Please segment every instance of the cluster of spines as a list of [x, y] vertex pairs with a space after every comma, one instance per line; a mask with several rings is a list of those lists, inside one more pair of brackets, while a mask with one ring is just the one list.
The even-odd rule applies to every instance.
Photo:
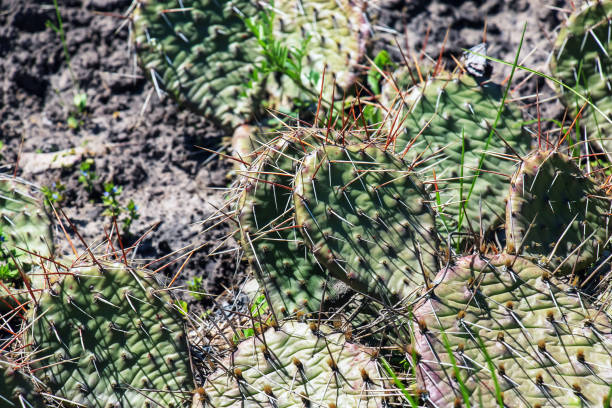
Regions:
[[252, 339], [245, 340], [221, 363], [221, 367], [209, 376], [199, 398], [204, 407], [231, 407], [269, 405], [279, 407], [306, 406], [319, 405], [329, 407], [352, 406], [383, 407], [385, 384], [377, 372], [377, 365], [373, 358], [374, 352], [370, 348], [347, 342], [344, 335], [315, 322], [308, 323], [289, 321], [281, 325], [256, 333]]
[[440, 282], [429, 297], [416, 306], [414, 313], [419, 326], [415, 328], [416, 371], [428, 398], [438, 406], [450, 406], [457, 396], [461, 404], [476, 403], [482, 397], [486, 406], [497, 406], [501, 398], [503, 404], [531, 406], [586, 404], [593, 406], [604, 406], [612, 381], [611, 356], [607, 346], [612, 338], [610, 319], [601, 313], [577, 292], [551, 275], [548, 271], [519, 257], [502, 255], [487, 259], [477, 255], [458, 259], [456, 265], [441, 271], [438, 277]]
[[183, 406], [185, 396], [191, 389], [191, 371], [188, 363], [185, 333], [180, 314], [170, 306], [170, 301], [151, 278], [141, 271], [127, 267], [123, 264], [94, 260], [91, 265], [72, 266], [57, 284], [44, 291], [30, 311], [26, 343], [36, 355], [31, 365], [39, 373], [41, 381], [49, 388], [51, 398], [94, 407], [104, 407], [122, 405], [128, 402], [145, 406], [160, 404], [171, 407]]

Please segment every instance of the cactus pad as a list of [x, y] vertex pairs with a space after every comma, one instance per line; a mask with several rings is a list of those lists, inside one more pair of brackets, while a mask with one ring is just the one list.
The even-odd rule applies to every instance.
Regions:
[[33, 265], [40, 263], [40, 259], [36, 256], [21, 250], [22, 249], [38, 254], [43, 257], [48, 257], [53, 248], [53, 242], [51, 226], [52, 225], [41, 199], [34, 196], [33, 189], [29, 188], [28, 184], [20, 180], [0, 175], [0, 269], [5, 265], [13, 263], [13, 259], [9, 253], [19, 262], [21, 268], [27, 273]]
[[[610, 96], [612, 92], [612, 39], [611, 35], [612, 25], [612, 1], [593, 1], [570, 16], [560, 31], [556, 41], [551, 61], [551, 71], [556, 78], [589, 99], [602, 113], [598, 112], [592, 107], [587, 105], [582, 113], [581, 123], [587, 128], [588, 138], [597, 144], [609, 155], [612, 150], [612, 102]], [[560, 87], [563, 102], [575, 116], [586, 102], [567, 89]], [[607, 115], [607, 120], [601, 113]]]
[[[370, 29], [366, 22], [361, 8], [351, 0], [330, 1], [326, 0], [308, 0], [304, 1], [288, 0], [275, 0], [274, 7], [280, 11], [275, 14], [274, 25], [275, 38], [282, 39], [282, 44], [290, 49], [300, 49], [307, 39], [305, 53], [302, 59], [302, 83], [318, 94], [321, 86], [322, 74], [325, 67], [326, 74], [324, 92], [325, 97], [331, 98], [332, 88], [331, 83], [335, 82], [340, 91], [336, 91], [336, 98], [342, 98], [342, 91], [347, 91], [357, 78], [357, 66], [362, 62]], [[276, 105], [286, 108], [292, 106], [292, 98], [301, 98], [304, 91], [300, 89], [286, 76], [281, 79], [280, 87], [274, 80], [267, 87]], [[316, 80], [310, 75], [319, 74]]]
[[[496, 119], [501, 100], [502, 91], [498, 84], [491, 83], [477, 84], [473, 78], [467, 75], [454, 77], [442, 72], [436, 78], [420, 84], [402, 99], [395, 98], [395, 110], [399, 116], [393, 114], [389, 120], [393, 122], [395, 152], [409, 161], [419, 161], [420, 165], [415, 170], [422, 173], [439, 196], [440, 203], [437, 210], [443, 214], [446, 222], [441, 231], [448, 233], [456, 230], [461, 208], [465, 202], [465, 212], [462, 227], [470, 226], [474, 231], [479, 232], [481, 220], [484, 232], [503, 219], [507, 180], [514, 172], [515, 164], [518, 159], [502, 138], [521, 156], [529, 152], [530, 140], [521, 127], [521, 113], [511, 106], [505, 106], [495, 130], [490, 139], [491, 129]], [[467, 201], [469, 192], [476, 175], [483, 152], [485, 157], [471, 195]]]
[[296, 229], [292, 196], [294, 174], [300, 157], [304, 155], [303, 148], [315, 141], [306, 135], [304, 145], [299, 141], [283, 138], [276, 140], [270, 148], [265, 150], [243, 177], [243, 192], [239, 204], [240, 211], [239, 220], [241, 228], [241, 242], [250, 263], [255, 270], [257, 279], [275, 313], [293, 313], [299, 310], [318, 311], [323, 300], [335, 296], [336, 283], [316, 260], [311, 252], [307, 250], [302, 237]]
[[31, 342], [36, 351], [41, 378], [55, 395], [85, 406], [105, 408], [120, 406], [144, 407], [149, 406], [182, 407], [193, 386], [191, 376], [185, 336], [180, 314], [171, 307], [164, 291], [142, 272], [117, 264], [102, 263], [101, 266], [75, 267], [63, 280], [43, 294], [32, 316]]
[[41, 396], [35, 389], [34, 385], [21, 371], [16, 369], [13, 363], [5, 360], [0, 360], [0, 407], [27, 407], [40, 408], [44, 407]]
[[[314, 100], [318, 94], [323, 68], [327, 64], [327, 76], [333, 76], [341, 89], [346, 90], [357, 79], [354, 71], [365, 53], [366, 41], [369, 31], [360, 9], [347, 0], [332, 2], [317, 0], [302, 1], [284, 0], [271, 4], [240, 0], [236, 1], [188, 0], [142, 1], [134, 16], [136, 47], [143, 69], [157, 88], [165, 91], [181, 103], [225, 126], [234, 127], [248, 121], [262, 109], [258, 101], [264, 100], [269, 108], [292, 109], [294, 98], [301, 98], [304, 91], [287, 75], [258, 76], [249, 88], [245, 86], [253, 79], [253, 73], [265, 60], [263, 48], [245, 23], [246, 18], [261, 31], [267, 22], [260, 17], [260, 12], [267, 13], [270, 20], [273, 40], [293, 53], [303, 48], [304, 55], [295, 64], [301, 67], [300, 85], [311, 89]], [[262, 37], [261, 42], [272, 41]]]
[[260, 53], [258, 44], [243, 22], [243, 17], [252, 17], [258, 12], [255, 3], [247, 0], [230, 1], [196, 0], [148, 0], [141, 3], [134, 16], [135, 39], [136, 47], [143, 69], [156, 86], [164, 90], [177, 101], [225, 126], [236, 126], [249, 119], [253, 113], [254, 98], [258, 92], [255, 88], [246, 96], [241, 96], [250, 77]]
[[434, 215], [423, 187], [413, 174], [406, 170], [406, 165], [390, 153], [377, 148], [364, 145], [354, 145], [346, 147], [323, 146], [309, 154], [303, 161], [301, 171], [296, 176], [295, 199], [297, 221], [302, 227], [306, 242], [317, 257], [334, 275], [355, 289], [371, 294], [387, 305], [402, 298], [414, 295], [427, 276], [435, 273], [438, 266], [438, 239], [434, 224]]
[[327, 327], [294, 322], [287, 322], [278, 329], [271, 328], [251, 339], [244, 340], [223, 364], [224, 368], [219, 369], [208, 377], [201, 397], [204, 407], [227, 408], [249, 408], [268, 406], [283, 408], [308, 406], [335, 407], [383, 407], [384, 384], [381, 380], [373, 357], [373, 351], [363, 346], [346, 342], [343, 334], [331, 332]]
[[564, 274], [581, 271], [596, 261], [603, 253], [612, 234], [612, 222], [610, 218], [612, 202], [593, 180], [583, 175], [579, 168], [564, 154], [546, 151], [539, 151], [526, 158], [512, 179], [506, 214], [507, 251], [511, 253], [520, 253]]
[[433, 291], [434, 295], [415, 307], [414, 315], [417, 321], [414, 359], [422, 391], [421, 398], [427, 401], [426, 405], [442, 407], [465, 406], [464, 401], [468, 398], [472, 406], [492, 407], [567, 407], [574, 406], [609, 407], [607, 400], [612, 382], [612, 363], [610, 351], [612, 321], [606, 315], [590, 305], [586, 299], [570, 287], [555, 280], [549, 272], [526, 260], [508, 255], [499, 255], [487, 260], [476, 255], [458, 259], [455, 266], [442, 270], [437, 278], [440, 282]]

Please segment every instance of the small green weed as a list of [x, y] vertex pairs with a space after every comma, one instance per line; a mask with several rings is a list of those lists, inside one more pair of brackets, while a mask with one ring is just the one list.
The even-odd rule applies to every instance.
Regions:
[[123, 190], [123, 186], [115, 186], [113, 182], [104, 183], [104, 192], [102, 196], [102, 202], [105, 209], [103, 215], [110, 217], [118, 217], [121, 213], [123, 209], [121, 207], [119, 203], [118, 198], [121, 194]]
[[188, 306], [187, 302], [180, 300], [176, 300], [175, 303], [176, 307], [177, 306], [180, 313], [186, 316], [188, 315]]
[[19, 269], [15, 262], [16, 262], [23, 253], [14, 248], [9, 249], [6, 244], [7, 238], [0, 225], [0, 281], [8, 282], [16, 280], [20, 277]]
[[367, 78], [367, 82], [370, 87], [375, 94], [381, 94], [380, 82], [382, 75], [379, 71], [384, 71], [388, 68], [394, 68], [397, 66], [392, 61], [389, 54], [386, 50], [381, 50], [376, 56], [373, 61], [374, 66], [370, 67], [368, 71]]
[[94, 189], [94, 181], [98, 178], [96, 173], [94, 172], [93, 167], [94, 163], [93, 159], [87, 159], [81, 163], [79, 170], [79, 176], [78, 180], [85, 188], [89, 194], [92, 194]]
[[65, 199], [64, 192], [66, 189], [65, 185], [58, 181], [50, 186], [42, 186], [41, 190], [45, 198], [45, 202], [48, 204], [56, 204], [60, 203]]
[[[294, 83], [301, 88], [318, 97], [311, 89], [304, 86], [302, 76], [303, 67], [302, 62], [307, 52], [307, 47], [310, 40], [309, 36], [305, 37], [302, 41], [299, 48], [294, 48], [290, 49], [277, 40], [274, 35], [274, 11], [263, 10], [256, 16], [244, 20], [245, 24], [257, 40], [261, 48], [262, 53], [265, 58], [253, 71], [251, 80], [247, 86], [251, 87], [260, 80], [260, 76], [264, 77], [272, 73], [279, 72], [291, 78]], [[319, 78], [319, 73], [310, 73], [307, 77], [311, 85], [317, 83]], [[270, 9], [274, 8], [272, 1]]]
[[[250, 311], [253, 318], [261, 316], [269, 310], [267, 301], [264, 294], [260, 294], [254, 301], [251, 307]], [[255, 321], [252, 328], [243, 329], [238, 331], [239, 335], [234, 335], [233, 340], [236, 343], [244, 339], [247, 339], [255, 335], [255, 330], [260, 327], [260, 322]], [[266, 323], [268, 322], [266, 319]]]
[[131, 198], [126, 207], [122, 207], [118, 199], [123, 191], [123, 187], [114, 185], [111, 181], [107, 183], [104, 183], [104, 192], [102, 196], [102, 202], [105, 209], [103, 215], [113, 218], [118, 218], [122, 213], [126, 213], [126, 217], [123, 219], [122, 228], [124, 234], [128, 234], [133, 221], [138, 219], [140, 216], [138, 212], [138, 207]]
[[188, 286], [189, 292], [196, 300], [200, 301], [204, 299], [204, 295], [200, 292], [202, 292], [203, 284], [202, 286], [203, 278], [201, 277], [195, 277], [190, 281], [188, 282]]
[[73, 108], [70, 113], [67, 120], [68, 127], [74, 130], [78, 130], [82, 126], [84, 122], [82, 119], [86, 112], [87, 108], [87, 93], [75, 93], [73, 100]]
[[140, 219], [140, 215], [138, 212], [138, 207], [131, 198], [126, 207], [127, 216], [123, 221], [122, 227], [124, 234], [129, 232], [129, 230], [134, 220]]

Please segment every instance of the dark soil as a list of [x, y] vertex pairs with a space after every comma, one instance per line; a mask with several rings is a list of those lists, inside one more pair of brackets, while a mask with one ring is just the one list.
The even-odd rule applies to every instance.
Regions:
[[[231, 164], [220, 160], [195, 145], [215, 150], [222, 148], [226, 134], [198, 116], [180, 109], [170, 100], [159, 100], [137, 65], [128, 40], [128, 21], [122, 17], [132, 0], [59, 0], [71, 70], [66, 62], [60, 36], [45, 25], [47, 21], [58, 24], [52, 0], [0, 0], [0, 140], [4, 142], [1, 171], [13, 172], [17, 163], [17, 174], [42, 186], [50, 186], [57, 182], [65, 186], [64, 199], [60, 204], [88, 244], [102, 242], [111, 226], [110, 218], [104, 216], [101, 202], [102, 182], [111, 182], [124, 188], [119, 200], [124, 206], [131, 199], [139, 206], [139, 216], [124, 239], [126, 245], [152, 228], [131, 256], [149, 260], [159, 259], [176, 251], [202, 247], [190, 258], [176, 286], [196, 276], [204, 277], [204, 290], [217, 293], [232, 282], [237, 268], [236, 251], [209, 258], [208, 252], [231, 228], [224, 223], [203, 234], [199, 222], [212, 214], [223, 202], [223, 188], [228, 185], [227, 173]], [[376, 35], [371, 55], [384, 48], [390, 49], [396, 61], [402, 60], [393, 40], [395, 34], [405, 53], [426, 54], [435, 60], [440, 52], [447, 28], [449, 30], [443, 55], [445, 65], [454, 67], [451, 55], [460, 57], [463, 49], [482, 42], [485, 23], [489, 55], [509, 61], [513, 60], [519, 44], [524, 22], [527, 26], [520, 63], [547, 72], [547, 57], [563, 14], [554, 7], [566, 7], [565, 1], [524, 0], [448, 1], [387, 0], [370, 2], [368, 13]], [[536, 118], [535, 97], [536, 81], [541, 101], [554, 94], [544, 81], [530, 80], [518, 87], [527, 74], [517, 73], [511, 98], [530, 97], [522, 100], [526, 118]], [[97, 178], [90, 194], [78, 180], [80, 163], [87, 157], [93, 159]], [[73, 96], [77, 90], [87, 93], [87, 110], [82, 114], [74, 114]], [[560, 118], [563, 112], [557, 102], [543, 103], [541, 116]], [[496, 63], [493, 79], [504, 80], [511, 68]], [[163, 271], [171, 278], [183, 262], [183, 257]], [[150, 266], [155, 270], [178, 256], [172, 255]], [[77, 130], [67, 125], [70, 114], [81, 122]], [[66, 240], [59, 237], [61, 254], [68, 250]]]
[[[111, 182], [124, 188], [119, 200], [125, 206], [131, 198], [138, 206], [140, 217], [131, 228], [131, 236], [122, 238], [126, 246], [153, 227], [133, 256], [153, 260], [182, 249], [204, 246], [191, 257], [182, 274], [179, 285], [197, 275], [206, 277], [203, 290], [219, 290], [220, 284], [228, 284], [236, 266], [234, 253], [212, 258], [207, 256], [209, 251], [228, 230], [225, 224], [203, 235], [198, 222], [210, 215], [221, 202], [221, 193], [209, 188], [226, 187], [228, 164], [195, 147], [197, 145], [216, 150], [221, 147], [224, 134], [198, 116], [181, 110], [170, 101], [160, 101], [136, 65], [128, 40], [128, 27], [120, 15], [129, 8], [130, 0], [100, 1], [59, 1], [74, 78], [68, 68], [59, 35], [45, 25], [46, 21], [57, 22], [52, 1], [4, 1], [0, 3], [0, 73], [3, 79], [0, 88], [0, 139], [6, 144], [2, 151], [4, 170], [12, 172], [19, 157], [17, 174], [42, 186], [50, 186], [57, 182], [65, 186], [64, 200], [59, 203], [88, 245], [103, 241], [112, 224], [110, 217], [104, 217], [101, 199], [103, 182]], [[93, 193], [89, 193], [79, 181], [79, 165], [84, 158], [93, 158], [97, 178]], [[68, 118], [75, 110], [72, 97], [77, 89], [87, 94], [87, 108], [83, 115], [73, 115], [82, 122], [77, 130], [68, 127]], [[181, 259], [164, 271], [171, 277], [182, 264]], [[61, 253], [68, 251], [67, 243], [58, 229]], [[150, 266], [155, 269], [178, 257], [172, 256]], [[62, 159], [73, 164], [61, 167]]]

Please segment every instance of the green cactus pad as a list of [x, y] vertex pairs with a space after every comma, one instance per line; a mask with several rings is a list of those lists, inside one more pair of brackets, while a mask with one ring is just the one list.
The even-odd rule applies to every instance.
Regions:
[[334, 332], [323, 326], [288, 321], [278, 329], [271, 328], [251, 339], [244, 340], [224, 362], [223, 367], [208, 377], [201, 397], [204, 407], [229, 408], [274, 407], [278, 408], [301, 407], [347, 407], [382, 408], [386, 385], [380, 379], [376, 363], [373, 359], [374, 351], [361, 345], [346, 342], [343, 334]]
[[318, 311], [322, 301], [337, 296], [337, 290], [342, 290], [336, 280], [329, 277], [327, 272], [317, 261], [305, 245], [303, 238], [296, 229], [292, 196], [294, 175], [300, 158], [305, 154], [303, 149], [310, 149], [311, 143], [319, 143], [313, 138], [307, 135], [301, 140], [305, 143], [287, 138], [280, 138], [257, 159], [251, 168], [244, 173], [242, 186], [243, 192], [238, 206], [240, 210], [238, 219], [241, 227], [241, 242], [250, 264], [254, 268], [257, 278], [275, 313], [293, 313], [299, 310], [308, 311]]
[[179, 0], [148, 0], [141, 3], [134, 16], [135, 44], [143, 69], [157, 87], [164, 90], [177, 101], [225, 126], [236, 126], [246, 121], [252, 116], [259, 89], [249, 90], [249, 95], [241, 96], [254, 68], [253, 64], [258, 60], [260, 52], [258, 43], [245, 26], [242, 18], [255, 16], [258, 12], [255, 3], [247, 0], [228, 1], [224, 0], [182, 0], [183, 11]]
[[17, 408], [26, 407], [41, 408], [45, 406], [42, 401], [42, 397], [35, 389], [34, 385], [20, 370], [16, 369], [15, 364], [5, 360], [0, 360], [0, 407], [13, 407]]
[[43, 205], [41, 197], [36, 197], [34, 190], [24, 181], [6, 176], [0, 175], [0, 268], [12, 265], [17, 279], [19, 275], [13, 261], [13, 256], [24, 272], [28, 272], [33, 266], [40, 263], [40, 258], [25, 252], [29, 251], [47, 258], [53, 250], [52, 223]]
[[268, 108], [292, 110], [294, 98], [302, 98], [304, 91], [286, 75], [272, 75], [266, 78], [259, 74], [249, 89], [246, 85], [253, 79], [253, 73], [265, 60], [263, 48], [245, 23], [246, 18], [261, 29], [265, 23], [260, 14], [264, 8], [271, 20], [272, 39], [292, 52], [306, 45], [301, 61], [294, 61], [302, 67], [300, 80], [303, 87], [311, 90], [311, 99], [318, 95], [324, 65], [328, 67], [326, 83], [333, 76], [341, 89], [346, 90], [356, 80], [355, 69], [365, 53], [365, 46], [369, 31], [361, 10], [347, 0], [332, 2], [317, 0], [302, 1], [284, 0], [271, 4], [258, 3], [245, 0], [232, 1], [192, 0], [148, 0], [140, 3], [134, 15], [135, 43], [142, 67], [158, 90], [162, 90], [187, 107], [212, 119], [224, 126], [234, 127], [249, 121], [254, 115], [263, 111], [263, 100]]
[[589, 304], [584, 296], [552, 277], [551, 273], [524, 259], [507, 255], [499, 255], [489, 259], [475, 255], [458, 259], [455, 266], [442, 270], [437, 277], [438, 284], [430, 297], [416, 306], [413, 313], [419, 325], [415, 329], [414, 356], [409, 359], [417, 364], [416, 369], [424, 405], [441, 407], [466, 406], [464, 400], [469, 399], [471, 406], [488, 407], [606, 407], [612, 381], [612, 363], [610, 352], [612, 320]]
[[[610, 34], [612, 27], [612, 1], [594, 1], [571, 15], [560, 31], [556, 41], [550, 65], [551, 71], [554, 77], [590, 100], [602, 112], [597, 112], [592, 106], [586, 106], [583, 111], [580, 122], [586, 127], [588, 139], [596, 143], [610, 156], [612, 149], [612, 88], [612, 38]], [[573, 115], [577, 114], [586, 102], [564, 87], [559, 87], [563, 102]], [[607, 115], [607, 120], [601, 113]]]
[[[320, 90], [323, 72], [325, 67], [325, 86], [323, 92], [325, 97], [331, 98], [332, 88], [331, 84], [335, 81], [337, 88], [335, 96], [338, 100], [355, 82], [357, 66], [362, 62], [370, 29], [360, 7], [350, 0], [329, 1], [325, 0], [308, 0], [304, 1], [288, 0], [275, 0], [274, 7], [280, 11], [275, 14], [274, 24], [275, 38], [282, 38], [282, 44], [290, 49], [300, 49], [306, 40], [305, 56], [301, 59], [302, 69], [301, 82], [318, 95]], [[286, 75], [280, 80], [280, 85], [272, 79], [267, 87], [273, 106], [287, 108], [293, 105], [292, 98], [302, 98], [304, 91], [298, 88]], [[315, 81], [313, 74], [319, 76]]]
[[[479, 233], [481, 222], [484, 232], [503, 220], [507, 182], [514, 171], [518, 158], [514, 152], [522, 156], [530, 150], [530, 139], [521, 126], [521, 113], [509, 104], [504, 108], [494, 133], [486, 145], [501, 104], [502, 88], [494, 83], [477, 84], [473, 78], [467, 75], [455, 77], [443, 72], [435, 78], [420, 84], [402, 98], [394, 98], [395, 106], [388, 107], [396, 112], [389, 117], [391, 132], [396, 135], [392, 143], [395, 152], [409, 162], [416, 161], [419, 165], [414, 169], [427, 179], [431, 193], [439, 197], [438, 211], [444, 215], [440, 229], [445, 235], [456, 230], [462, 203], [465, 203], [465, 217], [462, 222], [462, 231], [467, 227]], [[468, 201], [468, 195], [478, 169], [483, 152], [485, 153], [480, 172]], [[384, 93], [390, 93], [388, 83]], [[507, 142], [511, 149], [504, 142], [502, 138]]]
[[438, 267], [439, 240], [435, 228], [434, 215], [423, 187], [411, 172], [407, 171], [405, 163], [379, 148], [362, 145], [354, 145], [346, 147], [324, 146], [309, 154], [303, 161], [301, 171], [296, 175], [295, 200], [297, 222], [301, 225], [306, 242], [317, 257], [334, 275], [355, 289], [372, 295], [385, 304], [390, 304], [415, 294], [428, 276], [435, 274]]
[[120, 264], [102, 263], [100, 267], [95, 265], [72, 268], [64, 279], [43, 294], [33, 312], [30, 331], [33, 350], [37, 353], [37, 371], [54, 395], [91, 407], [108, 408], [118, 406], [143, 407], [183, 407], [193, 386], [183, 324], [180, 314], [172, 307], [165, 291], [154, 282], [153, 277]]
[[612, 206], [612, 200], [596, 185], [595, 181], [583, 175], [579, 168], [568, 157], [561, 153], [546, 151], [539, 151], [526, 158], [512, 180], [507, 206], [506, 219], [507, 248], [508, 253], [520, 253], [552, 269], [555, 273], [564, 274], [577, 273], [589, 266], [602, 256], [604, 249], [609, 246], [609, 240], [612, 233], [612, 221], [610, 217]]

